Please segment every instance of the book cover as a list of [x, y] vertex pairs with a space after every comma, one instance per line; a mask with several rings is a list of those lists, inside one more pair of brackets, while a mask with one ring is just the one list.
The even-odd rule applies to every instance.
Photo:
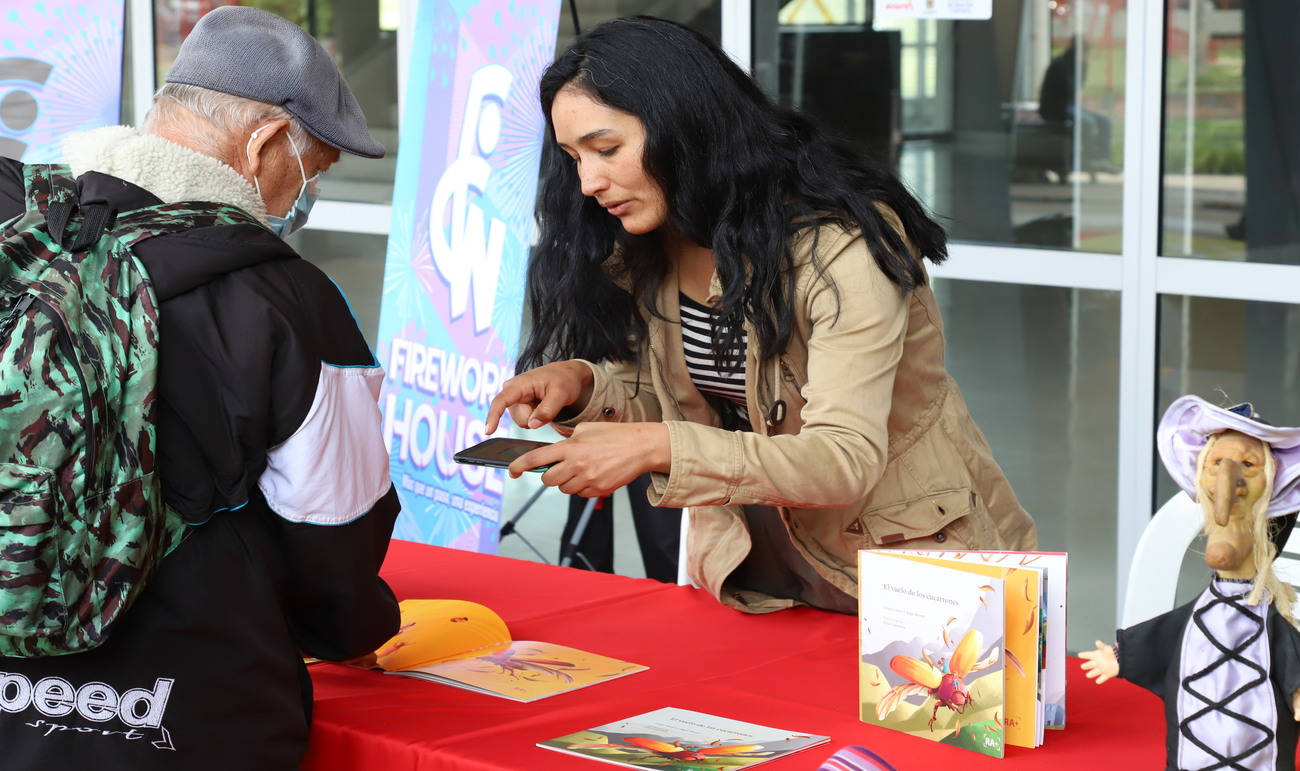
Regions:
[[1041, 570], [980, 561], [947, 561], [925, 552], [894, 553], [901, 558], [921, 561], [931, 564], [950, 564], [979, 575], [999, 578], [1004, 581], [1005, 646], [1004, 655], [1005, 712], [1003, 720], [1008, 745], [1032, 748], [1042, 745], [1043, 714], [1040, 655], [1043, 629], [1040, 620], [1040, 597], [1042, 592], [1043, 574]]
[[674, 708], [664, 708], [538, 743], [541, 747], [630, 768], [689, 769], [737, 769], [750, 767], [825, 743], [829, 737], [792, 731], [729, 719], [709, 714]]
[[478, 603], [456, 600], [406, 600], [400, 603], [402, 622], [399, 632], [376, 651], [374, 665], [389, 674], [418, 678], [523, 702], [528, 702], [642, 671], [648, 667], [552, 643], [512, 640], [506, 624], [496, 613]]
[[1003, 757], [1006, 743], [1004, 694], [1005, 580], [970, 572], [957, 565], [932, 564], [903, 558], [892, 552], [863, 551], [859, 553], [860, 623], [860, 719], [866, 722], [994, 757]]
[[1041, 593], [1040, 619], [1044, 629], [1042, 649], [1044, 720], [1045, 728], [1058, 730], [1064, 728], [1067, 714], [1066, 703], [1067, 616], [1066, 611], [1068, 596], [1068, 554], [1061, 552], [940, 551], [939, 551], [909, 551], [904, 553], [931, 556], [951, 560], [969, 562], [977, 561], [994, 564], [1043, 569], [1045, 590]]

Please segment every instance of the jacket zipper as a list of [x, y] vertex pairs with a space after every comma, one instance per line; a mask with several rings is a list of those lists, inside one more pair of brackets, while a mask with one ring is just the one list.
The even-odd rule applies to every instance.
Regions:
[[23, 294], [16, 302], [9, 314], [4, 318], [0, 320], [0, 336], [7, 336], [20, 317], [24, 315], [27, 309], [34, 300], [34, 296], [30, 294]]

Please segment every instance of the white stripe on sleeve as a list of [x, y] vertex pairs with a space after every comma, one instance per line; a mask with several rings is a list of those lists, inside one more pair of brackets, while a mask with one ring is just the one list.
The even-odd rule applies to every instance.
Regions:
[[284, 519], [294, 522], [322, 525], [343, 525], [365, 514], [390, 489], [389, 459], [382, 435], [382, 420], [377, 401], [384, 374], [381, 366], [344, 368], [323, 364], [313, 404], [299, 429], [291, 437], [268, 453], [268, 464], [258, 484], [271, 508]]

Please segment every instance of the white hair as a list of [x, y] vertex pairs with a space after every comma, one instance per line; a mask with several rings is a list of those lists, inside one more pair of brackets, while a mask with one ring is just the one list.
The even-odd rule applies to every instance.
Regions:
[[198, 152], [228, 162], [227, 153], [233, 144], [243, 147], [243, 137], [259, 126], [275, 120], [288, 120], [288, 132], [300, 154], [305, 155], [325, 149], [327, 145], [306, 130], [297, 119], [282, 107], [197, 86], [167, 83], [155, 93], [152, 104], [143, 122], [142, 131], [152, 133], [163, 126], [185, 137], [185, 144]]

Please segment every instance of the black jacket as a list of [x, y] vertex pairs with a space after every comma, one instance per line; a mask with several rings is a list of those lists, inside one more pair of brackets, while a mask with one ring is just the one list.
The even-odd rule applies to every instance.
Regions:
[[[338, 660], [372, 652], [398, 628], [398, 605], [378, 573], [400, 505], [390, 482], [373, 391], [382, 373], [337, 287], [272, 233], [253, 225], [208, 227], [152, 238], [136, 248], [160, 300], [158, 457], [165, 499], [196, 527], [170, 556], [105, 645], [88, 653], [45, 659], [0, 659], [0, 768], [76, 767], [110, 769], [287, 769], [296, 767], [306, 745], [312, 690], [301, 655]], [[143, 188], [93, 171], [79, 179], [82, 200], [105, 199], [120, 212], [160, 202]], [[0, 158], [0, 222], [23, 210], [21, 165]]]

